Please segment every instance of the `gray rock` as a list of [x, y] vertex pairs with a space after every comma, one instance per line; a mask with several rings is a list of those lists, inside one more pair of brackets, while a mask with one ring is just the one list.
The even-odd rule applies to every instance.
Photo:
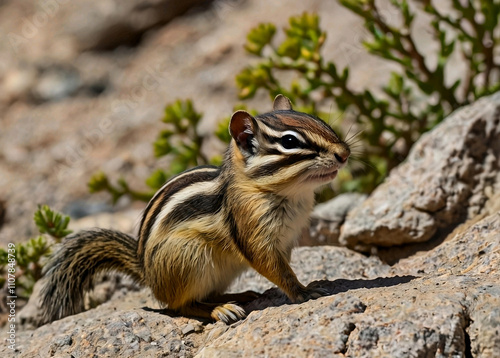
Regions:
[[348, 213], [363, 202], [368, 197], [364, 194], [354, 193], [346, 193], [338, 196], [328, 202], [317, 205], [311, 215], [311, 219], [309, 227], [304, 231], [302, 236], [299, 241], [299, 245], [303, 246], [326, 245], [335, 245], [339, 246], [340, 231], [343, 224]]
[[77, 92], [81, 85], [81, 81], [78, 73], [75, 69], [56, 66], [53, 66], [45, 70], [44, 70], [36, 85], [33, 90], [33, 94], [37, 100], [44, 101], [52, 101], [61, 100], [72, 95]]
[[394, 169], [384, 183], [378, 187], [362, 205], [349, 212], [342, 230], [339, 242], [350, 247], [360, 247], [368, 245], [388, 246], [426, 241], [434, 237], [438, 230], [447, 231], [479, 213], [488, 199], [487, 191], [499, 192], [500, 178], [498, 169], [500, 165], [500, 92], [489, 97], [481, 99], [469, 106], [458, 110], [432, 131], [424, 135], [413, 147], [405, 163]]

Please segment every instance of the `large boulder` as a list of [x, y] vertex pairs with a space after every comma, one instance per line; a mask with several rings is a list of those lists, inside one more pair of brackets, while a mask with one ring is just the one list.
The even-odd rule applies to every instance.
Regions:
[[371, 246], [389, 246], [426, 241], [444, 235], [461, 223], [481, 213], [490, 196], [500, 188], [500, 92], [489, 97], [483, 98], [471, 105], [457, 110], [432, 131], [424, 135], [414, 146], [405, 162], [391, 172], [389, 177], [362, 204], [350, 211], [345, 220], [339, 239], [340, 243], [350, 247], [365, 248]]

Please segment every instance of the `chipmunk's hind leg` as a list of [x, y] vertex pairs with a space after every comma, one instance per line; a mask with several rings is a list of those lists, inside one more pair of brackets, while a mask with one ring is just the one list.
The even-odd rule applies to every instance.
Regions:
[[194, 316], [204, 318], [210, 318], [217, 321], [221, 321], [228, 324], [238, 321], [246, 317], [246, 313], [243, 308], [233, 303], [223, 303], [201, 302], [195, 301], [178, 309], [179, 313], [186, 316]]

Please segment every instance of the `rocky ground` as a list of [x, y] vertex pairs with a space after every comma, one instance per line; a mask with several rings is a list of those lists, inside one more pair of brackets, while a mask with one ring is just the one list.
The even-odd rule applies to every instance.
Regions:
[[[0, 355], [24, 357], [167, 357], [247, 357], [251, 356], [318, 357], [498, 357], [500, 350], [500, 96], [496, 94], [459, 110], [417, 143], [406, 161], [370, 196], [341, 196], [316, 208], [303, 241], [311, 245], [335, 245], [296, 248], [292, 265], [302, 283], [316, 282], [330, 293], [325, 297], [299, 305], [291, 304], [270, 282], [249, 271], [230, 288], [233, 292], [252, 289], [264, 294], [244, 308], [250, 313], [246, 319], [230, 326], [168, 315], [159, 310], [147, 289], [141, 290], [122, 277], [109, 277], [87, 301], [104, 303], [95, 308], [38, 328], [32, 327], [38, 312], [36, 295], [18, 316], [15, 352], [8, 348], [6, 328], [2, 328]], [[288, 17], [306, 10], [319, 12], [328, 35], [327, 56], [355, 68], [355, 84], [378, 83], [388, 72], [386, 65], [363, 56], [357, 43], [364, 35], [358, 20], [334, 2], [325, 1], [268, 3], [262, 0], [219, 1], [178, 18], [157, 15], [159, 8], [181, 14], [185, 9], [172, 7], [175, 2], [128, 0], [119, 8], [113, 0], [20, 2], [0, 1], [1, 54], [0, 63], [0, 111], [2, 118], [0, 165], [0, 236], [0, 243], [23, 241], [35, 233], [31, 218], [37, 203], [46, 203], [84, 219], [73, 221], [74, 229], [97, 226], [133, 232], [143, 205], [124, 200], [112, 209], [105, 195], [90, 196], [85, 183], [96, 170], [105, 170], [113, 179], [123, 175], [138, 187], [154, 167], [169, 163], [154, 160], [150, 144], [156, 136], [163, 107], [176, 98], [191, 97], [206, 115], [201, 130], [210, 131], [216, 119], [230, 114], [236, 101], [234, 75], [248, 60], [242, 49], [246, 32], [259, 21], [272, 21], [284, 27]], [[258, 109], [269, 110], [269, 99], [261, 96], [252, 103]]]

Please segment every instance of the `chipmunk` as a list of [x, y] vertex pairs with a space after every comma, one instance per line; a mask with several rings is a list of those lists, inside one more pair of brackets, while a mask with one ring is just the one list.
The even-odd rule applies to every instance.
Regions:
[[149, 287], [157, 300], [178, 314], [231, 322], [244, 318], [246, 314], [239, 303], [255, 298], [255, 293], [223, 295], [228, 286], [245, 270], [251, 267], [275, 284], [296, 304], [327, 294], [322, 289], [301, 285], [289, 264], [292, 248], [303, 227], [307, 225], [314, 203], [314, 190], [335, 178], [339, 169], [344, 168], [351, 150], [324, 121], [315, 117], [293, 110], [290, 100], [282, 95], [275, 97], [273, 112], [253, 117], [245, 111], [235, 111], [230, 121], [229, 129], [232, 139], [221, 167], [201, 166], [184, 172], [170, 179], [152, 198], [145, 209], [139, 228], [138, 239], [120, 232], [104, 229], [89, 230], [74, 234], [67, 238], [45, 267], [46, 284], [42, 289], [43, 315], [47, 322], [80, 312], [84, 309], [84, 293], [93, 288], [96, 273], [113, 269], [127, 274], [141, 284]]

